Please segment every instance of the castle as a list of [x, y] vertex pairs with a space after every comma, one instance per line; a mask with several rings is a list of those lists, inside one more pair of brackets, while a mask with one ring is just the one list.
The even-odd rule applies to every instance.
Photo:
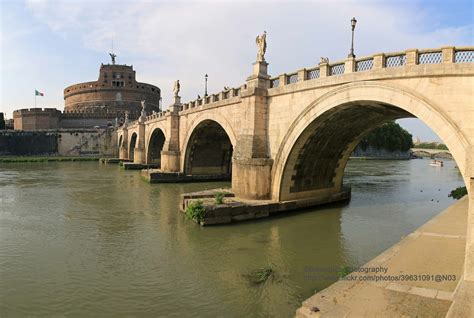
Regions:
[[115, 64], [115, 54], [110, 54], [112, 58], [112, 64], [101, 64], [98, 80], [71, 85], [64, 89], [64, 113], [54, 108], [35, 108], [15, 110], [13, 114], [14, 124], [14, 130], [34, 130], [68, 128], [84, 128], [113, 126], [123, 121], [127, 111], [130, 119], [138, 118], [141, 110], [141, 100], [146, 100], [146, 112], [160, 111], [161, 90], [156, 86], [136, 81], [136, 75], [133, 66]]

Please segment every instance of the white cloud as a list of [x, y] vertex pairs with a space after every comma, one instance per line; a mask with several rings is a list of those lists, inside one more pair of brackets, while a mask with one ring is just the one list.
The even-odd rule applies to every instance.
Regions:
[[36, 18], [48, 25], [53, 32], [78, 39], [84, 47], [105, 53], [110, 50], [113, 37], [119, 62], [134, 65], [140, 80], [150, 82], [162, 88], [165, 104], [170, 100], [172, 84], [175, 79], [181, 79], [184, 100], [193, 99], [199, 92], [202, 96], [204, 74], [208, 72], [210, 91], [218, 91], [224, 86], [239, 86], [250, 73], [256, 50], [254, 42], [255, 36], [265, 30], [269, 32], [267, 57], [272, 75], [314, 65], [321, 56], [328, 56], [331, 60], [343, 59], [349, 50], [350, 32], [349, 21], [353, 14], [358, 20], [356, 31], [356, 53], [362, 55], [385, 51], [401, 50], [414, 47], [435, 47], [450, 43], [465, 45], [467, 40], [472, 42], [471, 26], [430, 30], [426, 31], [420, 29], [419, 20], [427, 21], [419, 11], [415, 10], [407, 3], [400, 7], [386, 5], [376, 2], [282, 2], [216, 2], [105, 2], [101, 3], [89, 2], [28, 1], [28, 7]]

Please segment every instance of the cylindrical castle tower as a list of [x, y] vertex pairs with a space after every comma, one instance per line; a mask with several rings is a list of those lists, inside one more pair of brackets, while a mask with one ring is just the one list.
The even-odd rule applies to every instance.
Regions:
[[64, 88], [65, 112], [104, 112], [121, 114], [128, 110], [131, 117], [137, 117], [141, 110], [141, 100], [145, 100], [147, 113], [154, 111], [160, 111], [160, 89], [156, 86], [136, 81], [135, 73], [133, 66], [113, 64], [101, 64], [99, 76], [97, 81], [81, 83]]

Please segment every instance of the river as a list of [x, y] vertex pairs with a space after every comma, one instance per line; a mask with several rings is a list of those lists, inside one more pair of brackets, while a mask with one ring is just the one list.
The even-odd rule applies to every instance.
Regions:
[[[338, 268], [361, 265], [392, 245], [454, 202], [447, 193], [464, 183], [453, 161], [446, 160], [443, 168], [430, 167], [427, 160], [391, 161], [351, 160], [346, 168], [345, 184], [352, 186], [352, 198], [349, 203], [332, 205], [245, 223], [202, 228], [176, 211], [181, 193], [231, 185], [227, 183], [167, 184], [148, 184], [141, 180], [139, 172], [121, 170], [117, 165], [103, 165], [93, 162], [30, 163], [0, 164], [0, 317], [16, 316], [190, 317], [291, 317], [304, 299], [334, 282], [330, 279], [308, 279], [307, 273], [322, 268]], [[262, 267], [271, 267], [274, 274], [264, 284], [252, 285], [247, 274]]]

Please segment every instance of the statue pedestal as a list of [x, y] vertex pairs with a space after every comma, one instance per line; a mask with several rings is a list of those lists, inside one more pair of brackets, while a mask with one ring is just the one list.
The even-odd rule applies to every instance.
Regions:
[[253, 74], [247, 78], [247, 86], [250, 87], [256, 87], [265, 89], [269, 89], [270, 87], [270, 77], [267, 72], [268, 67], [268, 63], [264, 61], [258, 61], [254, 63], [253, 64]]
[[181, 111], [183, 107], [181, 103], [181, 97], [179, 96], [174, 96], [173, 98], [173, 102], [169, 107], [168, 105], [168, 109], [172, 114], [176, 114], [177, 115], [179, 111]]

